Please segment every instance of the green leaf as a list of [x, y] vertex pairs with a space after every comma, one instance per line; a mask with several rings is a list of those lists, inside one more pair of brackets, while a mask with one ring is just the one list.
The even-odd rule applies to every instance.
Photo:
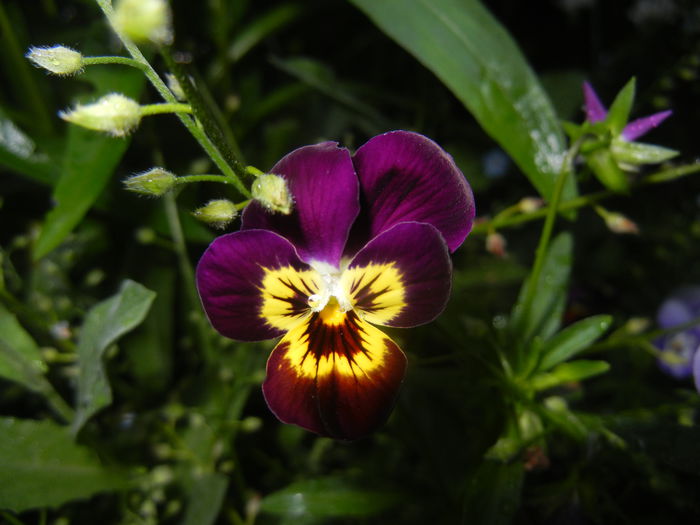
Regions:
[[10, 170], [42, 183], [52, 184], [56, 176], [56, 172], [48, 157], [37, 152], [35, 142], [21, 130], [10, 120], [4, 117], [0, 110], [0, 165]]
[[539, 366], [539, 370], [545, 371], [560, 363], [565, 361], [585, 349], [598, 338], [607, 331], [612, 321], [611, 316], [605, 315], [598, 315], [581, 320], [569, 326], [547, 341], [541, 349], [541, 358]]
[[654, 145], [637, 142], [630, 142], [621, 138], [617, 138], [612, 140], [611, 149], [612, 155], [617, 162], [638, 165], [660, 163], [675, 157], [680, 153], [678, 151], [663, 147]]
[[[518, 299], [512, 313], [510, 323], [515, 336], [520, 341], [527, 342], [535, 336], [540, 336], [544, 341], [558, 331], [565, 304], [567, 287], [572, 261], [572, 236], [567, 233], [562, 233], [551, 242], [545, 258], [538, 282], [532, 282], [531, 277], [527, 278], [522, 287]], [[532, 286], [537, 291], [529, 308], [525, 308], [524, 302]]]
[[511, 523], [514, 515], [520, 504], [524, 474], [523, 464], [517, 461], [509, 464], [490, 460], [486, 460], [480, 466], [476, 473], [471, 477], [467, 486], [462, 521], [463, 525], [507, 525]]
[[206, 473], [200, 477], [193, 480], [189, 487], [188, 494], [189, 505], [188, 505], [182, 525], [209, 525], [214, 523], [221, 509], [228, 484], [228, 478], [222, 474], [216, 473]]
[[[68, 129], [68, 138], [61, 171], [61, 177], [54, 189], [53, 198], [56, 205], [46, 216], [33, 253], [34, 260], [40, 259], [59, 245], [81, 220], [103, 191], [129, 144], [129, 138], [115, 138], [76, 126], [70, 125]], [[143, 75], [139, 72], [124, 68], [92, 68], [83, 76], [92, 81], [98, 88], [91, 100], [106, 92], [119, 92], [136, 99], [143, 84]]]
[[297, 18], [301, 12], [300, 6], [295, 4], [283, 4], [273, 8], [252, 22], [244, 26], [244, 28], [235, 38], [228, 49], [227, 54], [229, 59], [235, 62], [239, 60], [256, 45], [267, 37], [285, 26]]
[[618, 165], [613, 156], [612, 152], [606, 148], [598, 148], [585, 156], [585, 162], [599, 181], [607, 188], [616, 192], [626, 192], [629, 188], [629, 181], [627, 176]]
[[605, 121], [608, 125], [613, 135], [617, 136], [621, 134], [628, 121], [635, 95], [636, 81], [633, 76], [618, 94], [611, 106]]
[[98, 492], [125, 488], [128, 483], [123, 474], [104, 468], [90, 450], [73, 443], [69, 429], [48, 421], [34, 421], [0, 417], [0, 504], [0, 508], [17, 512], [40, 507], [54, 507], [75, 499], [84, 499]]
[[[552, 194], [556, 175], [560, 170], [566, 147], [563, 135], [550, 101], [513, 39], [498, 21], [477, 0], [350, 0], [353, 4], [365, 12], [379, 28], [401, 45], [437, 76], [457, 97], [474, 116], [485, 131], [507, 151], [541, 194], [548, 200]], [[576, 195], [575, 182], [572, 176], [568, 179], [564, 194], [564, 201]]]
[[126, 279], [117, 294], [93, 307], [88, 313], [81, 329], [77, 352], [80, 372], [77, 385], [77, 413], [72, 425], [72, 430], [75, 435], [88, 419], [100, 409], [111, 403], [111, 392], [102, 362], [102, 358], [107, 348], [120, 337], [140, 324], [145, 317], [155, 297], [155, 293], [135, 282]]
[[579, 360], [560, 364], [551, 370], [551, 372], [541, 373], [534, 376], [530, 383], [533, 389], [538, 390], [545, 390], [563, 384], [583, 380], [606, 372], [610, 369], [610, 365], [606, 362], [597, 360]]
[[339, 478], [326, 478], [314, 480], [307, 480], [294, 483], [279, 491], [266, 496], [261, 503], [261, 510], [277, 515], [293, 517], [322, 517], [326, 518], [347, 517], [361, 517], [372, 516], [395, 506], [400, 500], [399, 494], [395, 491], [357, 487]]
[[20, 384], [33, 391], [38, 391], [39, 385], [38, 381], [44, 374], [47, 368], [42, 358], [40, 349], [32, 338], [24, 329], [13, 315], [0, 303], [0, 376]]

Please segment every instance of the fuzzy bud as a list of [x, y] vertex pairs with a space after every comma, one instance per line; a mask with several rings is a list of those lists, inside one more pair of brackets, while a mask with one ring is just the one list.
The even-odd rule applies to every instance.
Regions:
[[81, 53], [70, 48], [57, 45], [50, 47], [31, 47], [25, 56], [36, 66], [45, 69], [51, 73], [61, 76], [69, 76], [80, 72], [83, 65], [83, 57]]
[[522, 198], [518, 204], [519, 208], [522, 213], [530, 213], [535, 211], [541, 208], [544, 203], [543, 199], [534, 197], [526, 197]]
[[507, 255], [507, 249], [506, 251], [507, 241], [501, 234], [497, 232], [492, 232], [487, 235], [486, 240], [486, 251], [500, 258], [505, 258]]
[[606, 215], [604, 219], [607, 226], [613, 233], [622, 234], [639, 234], [639, 229], [636, 223], [620, 213], [613, 212]]
[[166, 0], [120, 0], [115, 7], [115, 23], [118, 29], [122, 31], [136, 43], [151, 42], [158, 45], [168, 45], [172, 43], [173, 37], [170, 8]]
[[172, 188], [176, 183], [176, 176], [170, 172], [161, 168], [152, 168], [152, 169], [140, 174], [135, 175], [123, 181], [127, 190], [146, 195], [155, 196], [161, 196]]
[[226, 199], [217, 199], [209, 201], [206, 205], [199, 208], [193, 212], [194, 217], [201, 221], [206, 223], [213, 227], [222, 229], [226, 227], [229, 223], [235, 219], [238, 213], [234, 203]]
[[135, 101], [123, 95], [115, 93], [104, 96], [92, 104], [84, 105], [78, 105], [73, 109], [66, 112], [60, 112], [58, 116], [69, 122], [89, 129], [106, 132], [115, 137], [123, 137], [138, 127], [141, 119], [141, 106]]
[[260, 174], [252, 185], [252, 197], [270, 212], [279, 212], [285, 215], [292, 213], [293, 201], [288, 188], [287, 182], [283, 177], [273, 174]]

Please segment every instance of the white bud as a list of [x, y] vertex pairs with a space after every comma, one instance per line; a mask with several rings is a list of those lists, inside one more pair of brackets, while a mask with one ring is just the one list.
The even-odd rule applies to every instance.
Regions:
[[279, 212], [286, 215], [291, 213], [293, 205], [292, 197], [289, 191], [286, 179], [278, 175], [272, 174], [262, 174], [257, 177], [252, 186], [252, 197], [268, 210], [272, 212]]
[[604, 219], [607, 226], [612, 232], [620, 234], [639, 234], [639, 229], [636, 223], [620, 213], [613, 212], [605, 216]]
[[116, 137], [123, 137], [138, 127], [141, 117], [141, 107], [137, 102], [121, 94], [113, 93], [102, 97], [94, 103], [86, 105], [78, 105], [73, 109], [66, 112], [60, 112], [58, 116], [69, 122], [89, 129], [106, 132]]
[[50, 47], [31, 47], [25, 56], [35, 65], [45, 69], [51, 73], [61, 76], [66, 76], [75, 74], [81, 71], [83, 64], [83, 57], [81, 53], [70, 48], [57, 45]]
[[226, 227], [229, 223], [235, 219], [238, 213], [234, 203], [226, 199], [217, 199], [209, 201], [206, 205], [199, 208], [193, 212], [194, 217], [201, 221], [205, 222], [213, 227], [222, 229]]
[[166, 0], [120, 0], [115, 7], [115, 25], [130, 38], [138, 43], [149, 41], [158, 45], [168, 45], [172, 43], [173, 37], [170, 8]]

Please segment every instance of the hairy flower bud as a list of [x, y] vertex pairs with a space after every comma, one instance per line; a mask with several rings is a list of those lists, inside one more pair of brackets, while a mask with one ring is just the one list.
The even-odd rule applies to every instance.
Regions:
[[639, 229], [636, 223], [620, 213], [613, 212], [607, 214], [604, 218], [606, 225], [612, 232], [620, 234], [639, 234]]
[[45, 69], [51, 73], [61, 76], [66, 76], [75, 74], [81, 71], [83, 64], [83, 57], [81, 53], [70, 48], [57, 45], [50, 47], [31, 47], [25, 56], [35, 65]]
[[286, 215], [291, 213], [293, 205], [293, 201], [288, 188], [287, 182], [283, 177], [273, 174], [260, 174], [253, 184], [251, 189], [253, 198], [269, 211], [274, 212], [279, 212]]
[[73, 109], [66, 112], [60, 112], [59, 116], [63, 119], [74, 124], [90, 129], [106, 132], [116, 137], [123, 137], [138, 127], [141, 117], [141, 107], [137, 102], [121, 94], [113, 93], [102, 97], [94, 103], [86, 105], [78, 105]]
[[487, 252], [488, 252], [498, 257], [503, 258], [507, 256], [507, 241], [500, 233], [496, 232], [492, 232], [487, 235], [485, 245]]
[[115, 7], [115, 23], [118, 29], [122, 31], [130, 38], [138, 43], [149, 41], [159, 45], [169, 45], [173, 39], [170, 8], [166, 0], [120, 0]]
[[165, 169], [156, 167], [143, 173], [135, 175], [124, 180], [125, 185], [127, 190], [146, 195], [155, 196], [161, 196], [172, 188], [176, 182], [176, 176]]
[[234, 203], [226, 199], [218, 199], [209, 201], [206, 205], [199, 208], [193, 212], [194, 217], [201, 221], [206, 223], [216, 228], [225, 228], [229, 223], [235, 219], [238, 213]]
[[519, 208], [522, 213], [530, 213], [535, 211], [541, 208], [544, 204], [543, 199], [535, 197], [523, 197], [518, 204]]

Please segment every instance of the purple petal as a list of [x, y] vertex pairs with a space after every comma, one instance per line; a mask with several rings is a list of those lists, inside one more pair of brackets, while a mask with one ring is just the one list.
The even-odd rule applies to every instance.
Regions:
[[640, 137], [659, 125], [672, 114], [672, 110], [666, 110], [649, 116], [637, 119], [627, 124], [621, 134], [624, 139], [628, 141], [633, 141]]
[[383, 423], [390, 413], [405, 373], [406, 359], [399, 347], [385, 334], [362, 319], [352, 310], [346, 313], [325, 311], [316, 313], [288, 332], [273, 351], [267, 363], [267, 376], [263, 385], [263, 393], [270, 409], [282, 422], [298, 425], [315, 433], [340, 439], [357, 439], [370, 433]]
[[696, 388], [700, 393], [700, 346], [695, 352], [693, 359], [693, 369], [694, 383]]
[[292, 244], [282, 237], [272, 232], [260, 230], [248, 230], [224, 235], [214, 240], [204, 253], [197, 266], [196, 275], [197, 286], [204, 309], [211, 323], [218, 332], [229, 338], [250, 341], [268, 339], [281, 335], [300, 322], [308, 313], [307, 296], [317, 292], [318, 275], [300, 260]]
[[607, 115], [607, 109], [604, 107], [590, 83], [586, 81], [583, 85], [583, 89], [586, 115], [586, 120], [592, 123], [598, 122], [604, 120]]
[[451, 286], [451, 263], [448, 250], [444, 240], [436, 228], [426, 223], [406, 222], [398, 224], [376, 237], [357, 254], [343, 275], [343, 286], [355, 308], [361, 312], [363, 319], [371, 323], [396, 327], [410, 327], [429, 322], [437, 317], [443, 310], [448, 300]]
[[429, 223], [436, 227], [444, 237], [451, 252], [459, 247], [471, 230], [475, 211], [473, 195], [470, 187], [451, 157], [433, 141], [419, 134], [403, 131], [394, 131], [374, 137], [358, 149], [352, 160], [360, 180], [363, 215], [352, 235], [356, 238], [364, 236], [364, 243], [400, 222], [412, 221]]
[[273, 167], [271, 172], [286, 177], [294, 202], [294, 210], [291, 215], [272, 214], [255, 202], [251, 203], [242, 215], [242, 230], [263, 229], [277, 232], [293, 243], [302, 259], [309, 262], [313, 260], [325, 262], [337, 268], [346, 243], [350, 228], [359, 211], [359, 188], [349, 152], [332, 141], [300, 148], [288, 154]]

